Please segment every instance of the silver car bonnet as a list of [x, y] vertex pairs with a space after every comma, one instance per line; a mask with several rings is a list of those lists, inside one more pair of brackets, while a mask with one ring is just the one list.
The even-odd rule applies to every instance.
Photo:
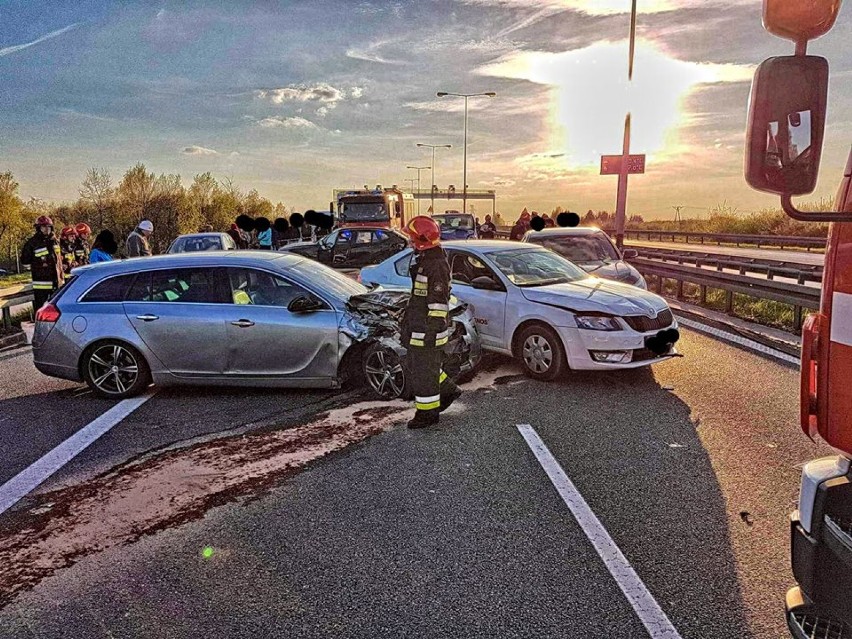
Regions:
[[576, 281], [537, 287], [521, 287], [520, 291], [527, 300], [579, 312], [601, 312], [619, 316], [630, 315], [656, 316], [659, 312], [668, 309], [667, 301], [655, 294], [623, 283], [592, 277]]

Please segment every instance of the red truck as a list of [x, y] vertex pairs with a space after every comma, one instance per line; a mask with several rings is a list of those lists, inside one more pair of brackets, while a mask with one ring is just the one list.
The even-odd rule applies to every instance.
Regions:
[[745, 167], [746, 180], [755, 189], [780, 195], [783, 209], [793, 219], [829, 223], [820, 311], [808, 317], [803, 328], [801, 363], [801, 428], [811, 438], [819, 435], [837, 454], [809, 462], [803, 467], [798, 508], [790, 517], [792, 571], [798, 585], [786, 593], [787, 624], [794, 638], [852, 638], [852, 415], [852, 152], [848, 160], [832, 212], [806, 213], [798, 210], [791, 198], [812, 192], [816, 185], [825, 128], [829, 70], [826, 58], [807, 55], [807, 42], [830, 31], [836, 19], [842, 0], [763, 0], [763, 22], [768, 32], [795, 41], [795, 55], [769, 58], [757, 68], [751, 91]]

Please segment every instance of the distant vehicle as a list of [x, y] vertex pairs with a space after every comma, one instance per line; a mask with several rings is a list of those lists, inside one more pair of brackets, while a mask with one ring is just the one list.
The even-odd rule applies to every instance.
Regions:
[[226, 233], [197, 233], [178, 236], [172, 243], [166, 253], [172, 254], [188, 252], [230, 250], [236, 250], [237, 246], [233, 239]]
[[470, 239], [477, 238], [475, 222], [475, 217], [471, 214], [466, 214], [455, 211], [448, 211], [442, 214], [436, 214], [432, 215], [432, 219], [436, 221], [441, 228], [441, 240]]
[[575, 227], [571, 228], [550, 228], [539, 231], [528, 231], [521, 241], [537, 244], [554, 251], [579, 266], [587, 272], [602, 278], [623, 282], [647, 290], [647, 284], [641, 273], [624, 260], [639, 256], [635, 249], [626, 249], [621, 253], [610, 237], [602, 230], [592, 227]]
[[407, 238], [397, 231], [385, 228], [364, 226], [360, 227], [337, 229], [315, 242], [297, 242], [286, 245], [279, 250], [298, 254], [336, 268], [354, 268], [376, 264], [406, 248], [408, 244]]
[[412, 195], [404, 193], [396, 187], [386, 188], [377, 185], [376, 189], [351, 190], [339, 189], [334, 191], [335, 201], [331, 204], [336, 206], [338, 227], [356, 227], [363, 226], [401, 229], [410, 219], [416, 215], [416, 206]]
[[[481, 240], [474, 242], [448, 242], [444, 244], [450, 263], [452, 275], [451, 290], [459, 299], [472, 305], [483, 348], [515, 357], [531, 378], [553, 380], [567, 368], [574, 370], [611, 370], [647, 366], [677, 355], [673, 345], [679, 338], [678, 325], [666, 301], [656, 294], [622, 283], [596, 278], [551, 250], [531, 244], [493, 240]], [[361, 283], [410, 288], [409, 269], [412, 251], [408, 249], [376, 266], [361, 269]]]
[[[199, 252], [110, 262], [76, 268], [74, 278], [37, 312], [33, 346], [35, 368], [47, 375], [87, 383], [97, 395], [119, 399], [143, 393], [149, 384], [177, 385], [338, 388], [348, 379], [364, 379], [383, 398], [404, 396], [407, 388], [400, 320], [409, 299], [408, 291], [372, 291], [328, 267], [293, 254], [265, 251]], [[450, 308], [452, 338], [447, 347], [446, 373], [455, 376], [471, 371], [480, 358], [480, 344], [468, 305], [457, 300]]]
[[4, 269], [0, 269], [0, 276], [5, 276], [10, 274], [10, 272], [8, 270]]

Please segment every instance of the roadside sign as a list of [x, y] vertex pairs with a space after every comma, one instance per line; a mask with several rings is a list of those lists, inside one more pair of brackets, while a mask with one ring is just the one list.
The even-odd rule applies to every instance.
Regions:
[[[622, 157], [621, 155], [603, 155], [601, 158], [601, 164], [600, 175], [616, 175], [620, 174]], [[641, 174], [645, 172], [645, 160], [646, 156], [644, 154], [628, 155], [628, 159], [627, 174]]]

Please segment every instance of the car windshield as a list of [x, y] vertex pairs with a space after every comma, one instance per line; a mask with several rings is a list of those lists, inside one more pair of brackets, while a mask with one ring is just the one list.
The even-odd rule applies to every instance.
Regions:
[[553, 251], [573, 262], [581, 263], [596, 262], [621, 259], [609, 238], [600, 232], [592, 235], [531, 236], [530, 241]]
[[354, 222], [385, 221], [389, 219], [388, 213], [383, 199], [372, 202], [344, 202], [342, 217], [348, 222]]
[[511, 282], [520, 287], [529, 287], [570, 282], [589, 277], [587, 273], [569, 261], [551, 251], [542, 249], [519, 249], [494, 253], [489, 256], [496, 266]]
[[324, 265], [306, 259], [290, 267], [289, 271], [300, 277], [303, 281], [316, 285], [317, 288], [342, 302], [346, 302], [350, 297], [368, 292], [367, 288], [353, 279]]
[[471, 216], [463, 215], [433, 215], [433, 220], [439, 224], [443, 230], [452, 230], [459, 229], [468, 230], [473, 229], [473, 220]]
[[222, 246], [220, 238], [216, 236], [190, 236], [177, 239], [169, 252], [171, 253], [222, 250]]

